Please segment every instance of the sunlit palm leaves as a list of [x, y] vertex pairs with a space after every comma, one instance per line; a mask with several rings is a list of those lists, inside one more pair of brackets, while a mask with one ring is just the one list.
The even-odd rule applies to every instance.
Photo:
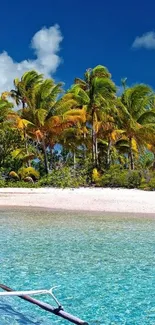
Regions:
[[95, 167], [98, 163], [97, 135], [98, 125], [100, 121], [101, 112], [108, 108], [110, 111], [114, 106], [114, 101], [115, 97], [116, 89], [115, 85], [111, 79], [110, 80], [111, 76], [109, 72], [106, 67], [102, 66], [97, 66], [93, 69], [87, 69], [87, 70], [84, 76], [84, 80], [76, 78], [75, 81], [75, 86], [74, 84], [70, 91], [73, 95], [73, 98], [75, 98], [80, 106], [84, 106], [87, 107], [87, 119], [91, 126], [92, 134], [92, 162]]
[[125, 89], [125, 90], [121, 97], [120, 102], [118, 99], [118, 106], [121, 118], [120, 119], [120, 123], [125, 135], [128, 140], [129, 146], [129, 153], [131, 169], [135, 168], [134, 167], [134, 153], [133, 142], [135, 142], [137, 148], [143, 148], [149, 140], [153, 136], [154, 132], [155, 112], [154, 108], [155, 96], [151, 88], [146, 85], [136, 85], [130, 88]]

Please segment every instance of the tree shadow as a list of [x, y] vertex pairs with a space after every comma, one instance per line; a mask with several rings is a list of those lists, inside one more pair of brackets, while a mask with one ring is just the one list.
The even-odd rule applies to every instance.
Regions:
[[7, 314], [12, 316], [17, 320], [20, 325], [30, 325], [32, 324], [37, 325], [41, 325], [43, 324], [39, 321], [35, 321], [31, 320], [27, 317], [21, 313], [15, 310], [9, 305], [5, 303], [0, 302], [0, 314], [3, 315], [3, 312], [7, 313]]

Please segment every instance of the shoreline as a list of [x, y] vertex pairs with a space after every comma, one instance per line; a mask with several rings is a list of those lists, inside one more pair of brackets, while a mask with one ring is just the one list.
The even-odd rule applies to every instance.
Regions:
[[0, 213], [7, 212], [13, 213], [12, 212], [19, 214], [17, 213], [23, 213], [27, 212], [35, 214], [41, 213], [50, 214], [51, 217], [60, 216], [71, 216], [72, 218], [73, 214], [76, 217], [99, 217], [116, 219], [129, 220], [133, 219], [138, 220], [154, 220], [155, 218], [155, 214], [153, 213], [142, 213], [120, 212], [100, 211], [94, 211], [96, 210], [91, 211], [87, 210], [71, 210], [57, 209], [41, 207], [35, 206], [37, 207], [27, 206], [1, 206], [0, 204]]
[[65, 188], [67, 189], [51, 188], [0, 188], [0, 208], [9, 208], [13, 207], [17, 209], [26, 207], [27, 208], [45, 209], [49, 210], [62, 211], [93, 213], [94, 212], [99, 213], [103, 212], [110, 213], [125, 213], [141, 215], [145, 216], [145, 214], [151, 214], [155, 216], [155, 193], [150, 191], [145, 192], [145, 191], [135, 189], [109, 188], [79, 188], [73, 189]]

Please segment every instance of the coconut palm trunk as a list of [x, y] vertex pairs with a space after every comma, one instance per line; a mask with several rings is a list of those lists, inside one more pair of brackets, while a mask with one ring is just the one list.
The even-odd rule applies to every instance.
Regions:
[[75, 171], [76, 168], [76, 154], [74, 150], [73, 155], [73, 165]]
[[50, 148], [50, 160], [49, 167], [51, 171], [53, 167], [53, 149], [51, 145], [50, 146], [49, 150]]
[[95, 167], [95, 136], [93, 128], [92, 129], [92, 166]]
[[77, 78], [75, 80], [75, 85], [72, 87], [71, 92], [75, 97], [81, 106], [81, 102], [87, 109], [89, 121], [91, 125], [91, 144], [92, 164], [92, 168], [98, 167], [98, 145], [97, 136], [98, 130], [96, 133], [96, 124], [100, 119], [100, 114], [104, 109], [104, 108], [108, 106], [111, 101], [112, 103], [115, 98], [116, 89], [115, 85], [111, 79], [111, 75], [106, 67], [99, 65], [94, 68], [87, 69], [84, 76], [84, 80]]
[[[25, 127], [24, 130], [24, 136], [25, 148], [26, 154], [28, 157], [29, 153], [28, 146], [27, 135]], [[28, 160], [27, 163], [27, 167], [30, 167], [31, 165], [30, 160]]]
[[111, 168], [110, 167], [111, 159], [111, 142], [109, 138], [108, 142], [107, 153], [107, 163], [106, 161], [107, 169]]
[[96, 168], [98, 165], [98, 147], [97, 136], [94, 125], [94, 117], [95, 113], [93, 108], [92, 113], [92, 164], [93, 168]]
[[95, 134], [95, 166], [98, 167], [98, 141], [96, 131]]
[[44, 158], [44, 162], [45, 172], [48, 176], [49, 172], [48, 158], [47, 155], [46, 147], [45, 142], [43, 137], [42, 142], [42, 147]]
[[129, 141], [129, 151], [130, 165], [130, 169], [133, 170], [134, 170], [135, 166], [134, 165], [134, 156], [132, 148], [132, 139], [130, 136]]
[[154, 171], [155, 169], [155, 153], [152, 155], [154, 155], [153, 168]]
[[95, 131], [94, 131], [92, 127], [92, 164], [93, 168], [96, 168], [98, 165], [98, 148], [97, 135]]

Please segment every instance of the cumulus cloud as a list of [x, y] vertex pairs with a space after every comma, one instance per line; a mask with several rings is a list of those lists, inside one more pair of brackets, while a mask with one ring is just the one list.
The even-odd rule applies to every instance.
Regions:
[[137, 36], [134, 41], [132, 45], [133, 48], [142, 48], [151, 49], [155, 49], [155, 32], [153, 31], [151, 31], [146, 33], [141, 36]]
[[58, 25], [55, 25], [48, 28], [43, 28], [36, 33], [33, 37], [31, 41], [31, 46], [33, 50], [36, 57], [34, 60], [27, 59], [20, 62], [15, 62], [13, 58], [5, 51], [0, 54], [0, 92], [12, 89], [13, 87], [13, 82], [14, 78], [19, 77], [26, 71], [34, 69], [41, 73], [44, 73], [47, 77], [54, 73], [59, 65], [61, 61], [61, 59], [58, 54], [60, 48], [60, 44], [63, 38], [60, 29]]

